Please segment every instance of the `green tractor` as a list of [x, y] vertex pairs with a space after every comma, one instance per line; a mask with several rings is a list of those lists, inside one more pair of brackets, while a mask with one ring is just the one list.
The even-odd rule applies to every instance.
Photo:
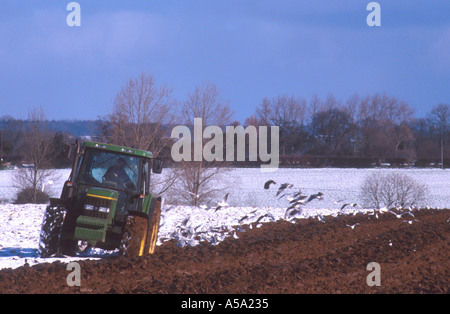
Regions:
[[46, 209], [40, 234], [39, 253], [40, 257], [65, 256], [63, 255], [75, 256], [92, 247], [101, 248], [107, 250], [119, 250], [119, 254], [126, 256], [143, 256], [154, 252], [158, 236], [162, 200], [160, 196], [150, 192], [150, 185], [151, 173], [162, 173], [162, 161], [154, 158], [150, 152], [126, 147], [94, 142], [84, 142], [82, 146], [78, 141], [71, 149], [70, 155], [74, 155], [71, 174], [63, 187], [60, 198], [52, 198]]

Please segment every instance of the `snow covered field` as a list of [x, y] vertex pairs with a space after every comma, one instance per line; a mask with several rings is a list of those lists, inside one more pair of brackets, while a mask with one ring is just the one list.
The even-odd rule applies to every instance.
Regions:
[[[280, 169], [271, 173], [264, 173], [257, 169], [234, 169], [226, 175], [232, 185], [224, 190], [224, 194], [229, 193], [228, 202], [230, 207], [222, 208], [216, 212], [212, 209], [206, 210], [196, 207], [165, 204], [162, 215], [159, 243], [171, 238], [176, 238], [180, 244], [194, 245], [198, 242], [183, 234], [184, 229], [194, 231], [204, 239], [210, 242], [219, 242], [226, 236], [237, 236], [235, 231], [239, 223], [246, 224], [253, 223], [254, 227], [258, 227], [257, 221], [262, 222], [281, 219], [285, 219], [285, 213], [288, 202], [284, 198], [278, 199], [275, 195], [278, 185], [266, 191], [263, 187], [267, 180], [272, 179], [279, 184], [287, 182], [292, 183], [306, 195], [323, 192], [323, 200], [315, 200], [307, 204], [299, 217], [319, 217], [341, 213], [347, 214], [356, 211], [366, 212], [371, 210], [358, 207], [347, 207], [342, 213], [340, 209], [343, 203], [359, 202], [359, 188], [366, 175], [375, 172], [395, 171], [407, 173], [420, 182], [427, 185], [430, 191], [426, 205], [431, 207], [448, 208], [450, 204], [450, 179], [448, 170], [433, 169]], [[56, 258], [44, 259], [39, 258], [37, 252], [41, 221], [46, 205], [12, 205], [17, 191], [14, 187], [15, 170], [0, 171], [0, 268], [16, 268], [26, 263], [30, 265], [61, 260]], [[55, 170], [54, 184], [46, 187], [46, 191], [53, 197], [58, 197], [64, 182], [68, 177], [70, 170]], [[85, 257], [68, 258], [62, 259], [66, 262], [83, 258], [96, 258], [105, 253], [100, 250], [93, 250]], [[186, 218], [189, 218], [182, 230], [180, 226]]]

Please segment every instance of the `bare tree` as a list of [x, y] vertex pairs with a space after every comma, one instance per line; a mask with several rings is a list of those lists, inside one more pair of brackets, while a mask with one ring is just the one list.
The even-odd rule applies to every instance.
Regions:
[[323, 103], [323, 110], [327, 111], [333, 109], [339, 109], [340, 105], [340, 102], [338, 101], [333, 93], [328, 93], [326, 98], [324, 102]]
[[38, 109], [35, 107], [29, 111], [27, 123], [23, 138], [23, 147], [24, 161], [27, 165], [19, 170], [16, 179], [16, 187], [25, 192], [24, 201], [36, 203], [44, 190], [44, 185], [53, 173], [49, 168], [51, 164], [52, 146], [52, 133], [46, 129], [46, 120], [43, 108]]
[[288, 128], [294, 125], [303, 126], [307, 111], [306, 100], [303, 98], [293, 96], [281, 95], [272, 99], [264, 98], [262, 102], [256, 111], [259, 119], [268, 125], [275, 125], [281, 128]]
[[361, 97], [356, 93], [349, 97], [346, 103], [346, 106], [343, 107], [343, 110], [348, 113], [349, 116], [354, 127], [352, 128], [351, 133], [352, 138], [353, 142], [352, 143], [352, 147], [353, 153], [357, 153], [359, 148], [361, 139], [360, 140], [359, 128], [361, 120], [361, 114], [359, 106], [362, 101]]
[[390, 97], [383, 94], [375, 94], [371, 96], [361, 97], [355, 95], [347, 101], [347, 106], [346, 108], [353, 118], [354, 123], [358, 124], [358, 132], [354, 132], [354, 150], [359, 150], [364, 157], [385, 158], [404, 158], [410, 161], [414, 159], [415, 155], [413, 147], [414, 136], [407, 124], [412, 120], [414, 112], [407, 103], [401, 101], [394, 97]]
[[[223, 180], [223, 175], [227, 170], [225, 161], [206, 161], [203, 157], [201, 161], [195, 161], [193, 157], [191, 160], [184, 160], [177, 162], [174, 169], [177, 173], [178, 178], [174, 189], [175, 193], [175, 198], [179, 201], [186, 201], [192, 205], [197, 206], [202, 203], [209, 203], [217, 194], [227, 186], [218, 182]], [[182, 115], [188, 125], [194, 125], [194, 118], [201, 118], [203, 131], [205, 127], [212, 125], [222, 127], [232, 122], [233, 113], [228, 102], [222, 99], [216, 85], [212, 83], [205, 83], [201, 86], [197, 86], [193, 92], [188, 94], [188, 96], [182, 107]], [[203, 147], [206, 141], [204, 138], [201, 146]]]
[[[117, 93], [114, 99], [112, 112], [108, 115], [100, 120], [96, 123], [97, 130], [100, 134], [100, 140], [118, 145], [131, 147], [139, 149], [151, 151], [154, 156], [164, 159], [169, 158], [170, 145], [172, 142], [168, 135], [168, 128], [176, 121], [177, 117], [176, 112], [177, 102], [172, 96], [171, 90], [164, 85], [158, 85], [153, 75], [150, 75], [143, 72], [138, 77], [127, 80]], [[165, 171], [163, 176], [155, 176], [151, 183], [152, 187], [158, 194], [162, 194], [171, 188], [176, 179], [175, 173], [171, 171]]]
[[365, 205], [369, 207], [379, 208], [383, 206], [392, 207], [422, 206], [426, 200], [427, 191], [427, 187], [415, 180], [410, 175], [399, 173], [374, 173], [367, 176], [361, 186], [360, 195]]
[[316, 124], [318, 141], [319, 146], [322, 146], [321, 152], [330, 155], [338, 155], [346, 151], [350, 146], [349, 136], [354, 128], [355, 127], [351, 120], [350, 115], [344, 111], [336, 108], [332, 108], [325, 111], [321, 111], [313, 117], [314, 124]]
[[440, 155], [441, 163], [441, 167], [444, 168], [444, 145], [449, 128], [450, 120], [450, 105], [446, 104], [439, 104], [432, 109], [430, 117], [430, 123], [432, 127], [436, 132], [439, 139], [441, 152], [441, 157]]
[[108, 139], [112, 143], [141, 149], [150, 150], [156, 157], [163, 150], [165, 143], [165, 135], [166, 127], [174, 122], [175, 118], [174, 109], [175, 111], [176, 101], [172, 99], [170, 90], [165, 86], [157, 86], [153, 76], [143, 73], [138, 77], [133, 79], [129, 79], [116, 95], [112, 112], [108, 117], [110, 125], [109, 129], [104, 125], [101, 126], [110, 133]]
[[414, 112], [412, 108], [405, 102], [401, 101], [394, 97], [390, 97], [385, 94], [378, 94], [378, 93], [371, 96], [368, 96], [360, 100], [360, 111], [359, 115], [362, 119], [392, 123], [396, 124], [400, 124], [411, 120], [413, 116]]
[[280, 147], [283, 155], [288, 148], [293, 152], [297, 144], [296, 137], [297, 133], [302, 130], [304, 125], [307, 111], [306, 101], [304, 98], [284, 95], [281, 95], [272, 99], [264, 98], [256, 111], [257, 116], [264, 125], [278, 126], [280, 129]]
[[431, 124], [429, 119], [425, 118], [418, 118], [413, 121], [410, 125], [414, 133], [414, 147], [417, 154], [417, 160], [429, 160], [437, 158], [435, 157], [441, 155], [439, 151], [438, 144], [437, 146], [433, 137], [433, 128]]
[[258, 126], [262, 125], [261, 121], [253, 114], [246, 118], [246, 119], [244, 123], [244, 126], [248, 126], [251, 125], [256, 127], [260, 127]]
[[316, 136], [316, 127], [315, 122], [313, 117], [315, 117], [318, 112], [322, 110], [323, 104], [318, 95], [316, 94], [314, 94], [311, 98], [311, 99], [308, 106], [308, 111], [310, 115], [311, 119], [311, 128], [313, 137]]
[[196, 86], [193, 92], [188, 94], [187, 99], [182, 106], [182, 114], [187, 124], [193, 124], [195, 118], [201, 118], [203, 125], [212, 125], [223, 126], [232, 122], [233, 113], [228, 101], [224, 100], [220, 97], [220, 93], [215, 84], [209, 82], [207, 83], [203, 83], [202, 86]]

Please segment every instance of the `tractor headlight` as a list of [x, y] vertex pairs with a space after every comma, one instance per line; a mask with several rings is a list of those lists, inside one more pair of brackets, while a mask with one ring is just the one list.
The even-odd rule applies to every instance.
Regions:
[[94, 210], [94, 205], [89, 204], [85, 204], [84, 208], [86, 209], [84, 210]]
[[108, 207], [99, 207], [99, 212], [108, 213], [109, 213], [110, 208]]

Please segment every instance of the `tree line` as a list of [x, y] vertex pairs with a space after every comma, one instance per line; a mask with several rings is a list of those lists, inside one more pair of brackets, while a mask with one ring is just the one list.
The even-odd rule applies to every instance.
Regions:
[[[330, 93], [323, 99], [314, 94], [309, 100], [303, 97], [282, 95], [271, 98], [263, 98], [253, 114], [246, 119], [243, 126], [278, 126], [280, 131], [279, 148], [282, 163], [307, 165], [313, 161], [345, 160], [383, 163], [391, 161], [402, 163], [422, 165], [442, 163], [450, 153], [448, 142], [450, 129], [450, 104], [435, 104], [425, 117], [416, 117], [410, 105], [398, 98], [379, 93], [362, 96], [356, 93], [343, 102]], [[234, 120], [234, 113], [228, 101], [222, 98], [216, 84], [205, 83], [196, 87], [182, 102], [174, 98], [171, 89], [164, 85], [158, 85], [153, 75], [143, 73], [138, 77], [128, 80], [121, 88], [114, 99], [112, 112], [91, 123], [91, 134], [93, 138], [101, 141], [148, 150], [170, 161], [170, 148], [173, 142], [170, 138], [170, 130], [178, 124], [193, 125], [193, 118], [202, 118], [204, 125], [241, 125], [239, 121]], [[57, 168], [66, 167], [70, 164], [63, 152], [64, 143], [73, 140], [74, 135], [69, 132], [52, 131], [42, 108], [32, 108], [26, 121], [16, 120], [11, 117], [3, 117], [0, 127], [2, 134], [2, 159], [18, 164], [30, 162], [28, 139], [36, 130], [39, 123], [39, 135], [46, 138], [45, 144], [40, 144], [41, 150], [45, 150], [46, 166]]]
[[[345, 160], [347, 165], [353, 164], [365, 166], [375, 163], [393, 162], [399, 164], [411, 164], [415, 162], [417, 166], [442, 163], [450, 151], [447, 142], [449, 137], [450, 107], [447, 103], [430, 106], [430, 112], [424, 117], [416, 117], [412, 108], [409, 104], [395, 97], [380, 93], [364, 96], [357, 94], [352, 95], [343, 103], [330, 93], [323, 99], [315, 95], [308, 100], [302, 97], [285, 95], [270, 98], [266, 97], [257, 106], [254, 113], [245, 120], [243, 126], [278, 126], [280, 130], [279, 148], [282, 164], [328, 166], [339, 160]], [[122, 145], [127, 145], [150, 150], [170, 160], [170, 147], [173, 143], [170, 138], [170, 131], [175, 124], [193, 125], [193, 118], [202, 118], [204, 125], [241, 125], [239, 121], [234, 120], [234, 113], [228, 101], [222, 98], [216, 85], [212, 83], [205, 83], [196, 87], [183, 101], [174, 99], [170, 89], [163, 85], [157, 85], [153, 76], [144, 73], [140, 76], [129, 80], [116, 95], [112, 112], [100, 121], [98, 134], [101, 140]], [[239, 165], [251, 166], [251, 161]]]
[[[246, 124], [280, 125], [280, 154], [284, 156], [284, 160], [298, 161], [319, 160], [337, 161], [348, 160], [347, 164], [360, 162], [367, 167], [371, 163], [381, 163], [392, 161], [398, 164], [411, 164], [415, 162], [418, 166], [432, 163], [441, 164], [450, 151], [447, 142], [449, 133], [450, 113], [450, 106], [446, 104], [438, 104], [432, 108], [426, 117], [414, 117], [414, 111], [409, 104], [397, 98], [383, 94], [377, 93], [372, 95], [362, 96], [355, 94], [350, 97], [343, 103], [336, 100], [332, 93], [322, 100], [315, 94], [309, 101], [300, 97], [282, 95], [271, 99], [264, 98], [254, 114], [246, 120]], [[296, 155], [297, 159], [291, 157]]]
[[[426, 166], [432, 163], [443, 166], [449, 164], [446, 158], [450, 152], [448, 145], [450, 116], [450, 104], [435, 104], [426, 117], [416, 117], [410, 105], [398, 98], [379, 93], [371, 95], [352, 95], [343, 102], [330, 93], [323, 99], [315, 95], [308, 100], [303, 97], [284, 95], [263, 98], [249, 117], [245, 121], [243, 126], [279, 126], [279, 150], [281, 166], [340, 166], [365, 167], [375, 164], [390, 163]], [[223, 179], [230, 166], [259, 166], [252, 162], [208, 162], [204, 161], [174, 162], [171, 158], [171, 148], [174, 142], [170, 131], [177, 125], [193, 126], [194, 118], [202, 118], [203, 128], [212, 125], [224, 127], [228, 125], [241, 125], [235, 118], [229, 101], [223, 98], [216, 84], [207, 82], [197, 86], [182, 101], [175, 98], [171, 89], [163, 84], [158, 84], [153, 75], [143, 73], [137, 77], [127, 80], [117, 92], [110, 113], [94, 121], [92, 135], [94, 140], [152, 151], [157, 156], [163, 159], [172, 170], [162, 181], [154, 181], [157, 192], [162, 193], [171, 190], [175, 201], [196, 205], [209, 201], [220, 191], [214, 181]], [[28, 171], [23, 171], [22, 187], [32, 190], [36, 199], [36, 194], [43, 186], [47, 169], [69, 167], [70, 163], [64, 150], [65, 144], [74, 141], [73, 133], [49, 130], [44, 110], [40, 108], [32, 108], [26, 121], [10, 119], [0, 124], [2, 139], [2, 164], [8, 161], [18, 164], [32, 164]]]

